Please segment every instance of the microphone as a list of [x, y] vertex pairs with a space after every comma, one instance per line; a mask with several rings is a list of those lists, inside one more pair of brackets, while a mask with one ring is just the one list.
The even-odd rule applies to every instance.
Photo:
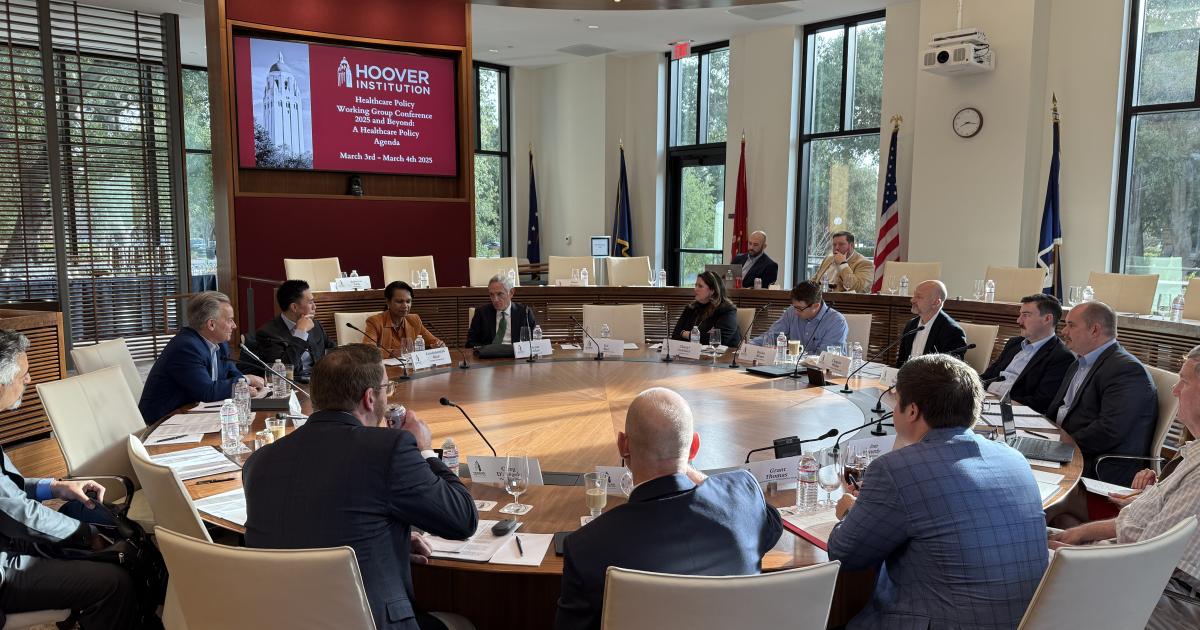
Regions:
[[[459, 369], [469, 369], [470, 365], [467, 361], [467, 354], [465, 349], [459, 348], [461, 355], [461, 361], [458, 366]], [[428, 322], [422, 321], [423, 325], [432, 333], [433, 331], [429, 326]], [[454, 349], [447, 345], [446, 346], [444, 340], [443, 343], [450, 353]], [[440, 339], [442, 338], [435, 334]]]
[[896, 385], [893, 385], [884, 390], [879, 396], [876, 403], [875, 407], [871, 409], [872, 412], [879, 413], [883, 413], [886, 411], [882, 408], [881, 403], [882, 399], [887, 393], [893, 391]]
[[367, 339], [375, 343], [377, 347], [386, 352], [389, 356], [400, 364], [401, 370], [401, 379], [407, 379], [411, 377], [406, 373], [404, 367], [407, 362], [404, 358], [396, 356], [395, 352], [388, 348], [383, 347], [379, 340], [374, 338], [365, 331], [355, 326], [350, 322], [346, 322], [345, 326], [360, 333]]
[[846, 381], [843, 387], [839, 392], [845, 394], [853, 393], [853, 391], [849, 386], [850, 379], [864, 368], [864, 367], [889, 351], [907, 337], [911, 336], [925, 329], [925, 325], [918, 325], [916, 328], [903, 334], [887, 346], [867, 359], [857, 368], [846, 377]]
[[989, 386], [994, 383], [1006, 382], [1006, 377], [1002, 374], [992, 378], [983, 380], [982, 384], [985, 390]]
[[310, 394], [305, 390], [297, 385], [294, 381], [288, 378], [283, 374], [275, 370], [253, 352], [249, 348], [243, 341], [239, 343], [242, 352], [247, 354], [265, 369], [283, 380], [296, 390], [302, 393], [307, 397], [311, 398]]
[[532, 363], [536, 361], [532, 348], [532, 334], [534, 327], [529, 307], [524, 307], [525, 314], [526, 326], [530, 331], [530, 344], [529, 355], [526, 359], [526, 363]]
[[[741, 346], [749, 343], [747, 337], [753, 325], [755, 319], [759, 313], [766, 313], [767, 311], [768, 305], [763, 305], [756, 308], [752, 314], [750, 321], [742, 332], [741, 337], [741, 342], [739, 345], [739, 351]], [[737, 362], [737, 354], [736, 350], [733, 354], [731, 364], [727, 367], [736, 368], [740, 367]]]
[[875, 428], [871, 430], [871, 435], [879, 437], [886, 436], [887, 434], [883, 429], [883, 421], [894, 416], [894, 412], [888, 412], [883, 414], [877, 419]]
[[799, 440], [797, 436], [791, 436], [774, 440], [774, 444], [770, 446], [753, 449], [748, 452], [744, 463], [749, 463], [751, 454], [771, 449], [775, 449], [775, 458], [780, 458], [793, 456], [800, 453], [798, 447], [802, 444], [821, 440], [836, 436], [840, 432], [835, 428], [831, 428], [825, 433], [815, 438]]
[[832, 448], [832, 452], [835, 457], [835, 459], [840, 447], [840, 443], [841, 439], [852, 433], [876, 423], [880, 420], [874, 419], [868, 422], [841, 433], [835, 442]]
[[594, 360], [603, 360], [603, 352], [601, 346], [579, 321], [573, 315], [569, 315], [571, 321], [575, 323], [584, 335], [593, 342], [597, 349], [597, 353]]
[[497, 456], [497, 452], [478, 427], [469, 416], [462, 407], [445, 397], [441, 397], [439, 401], [441, 405], [454, 407], [459, 410], [462, 415], [466, 418], [476, 432], [490, 449], [494, 456]]
[[936, 351], [939, 353], [951, 355], [955, 355], [964, 354], [968, 351], [977, 347], [977, 345], [973, 343], [969, 343], [961, 347], [948, 351]]

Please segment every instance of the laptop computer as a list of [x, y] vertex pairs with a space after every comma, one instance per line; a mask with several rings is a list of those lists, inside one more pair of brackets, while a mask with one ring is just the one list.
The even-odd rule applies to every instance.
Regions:
[[1001, 413], [1002, 425], [1006, 443], [1028, 459], [1050, 461], [1065, 464], [1073, 460], [1074, 448], [1070, 445], [1057, 441], [1016, 435], [1017, 431], [1016, 423], [1011, 404], [1004, 399], [999, 404]]

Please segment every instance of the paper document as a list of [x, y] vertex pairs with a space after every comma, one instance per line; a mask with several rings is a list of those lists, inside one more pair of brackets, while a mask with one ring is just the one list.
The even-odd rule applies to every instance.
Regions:
[[1028, 462], [1031, 466], [1034, 466], [1046, 468], [1061, 468], [1062, 464], [1058, 462], [1054, 462], [1045, 460], [1029, 459]]
[[1040, 483], [1044, 483], [1057, 485], [1062, 482], [1065, 477], [1061, 474], [1047, 472], [1043, 471], [1033, 470], [1032, 472], [1035, 479]]
[[581, 346], [577, 344], [569, 343], [563, 343], [559, 346], [565, 350], [580, 350]]
[[1041, 500], [1045, 501], [1059, 490], [1059, 486], [1056, 484], [1045, 483], [1039, 481], [1038, 484]]
[[[540, 566], [553, 540], [553, 534], [530, 534], [526, 533], [513, 535], [505, 537], [511, 539], [498, 550], [488, 562], [494, 564], [501, 564], [525, 566]], [[519, 536], [521, 545], [519, 548], [515, 537]]]
[[220, 415], [215, 413], [192, 414], [177, 414], [167, 419], [156, 429], [155, 433], [166, 430], [172, 432], [166, 434], [175, 435], [187, 433], [207, 433], [220, 431]]
[[624, 349], [629, 350], [635, 350], [639, 347], [636, 343], [630, 342], [625, 342], [624, 345]]
[[1089, 492], [1103, 496], [1108, 496], [1110, 493], [1124, 496], [1136, 492], [1131, 488], [1084, 477], [1082, 476], [1080, 480]]
[[202, 403], [198, 404], [186, 412], [187, 414], [208, 413], [213, 413], [211, 412], [219, 413], [223, 405], [224, 401], [217, 401]]
[[144, 441], [144, 446], [169, 445], [199, 443], [203, 437], [203, 433], [187, 433], [181, 434], [163, 433], [156, 430], [153, 435]]
[[242, 488], [229, 491], [197, 500], [194, 503], [198, 511], [206, 513], [214, 517], [219, 518], [244, 526], [247, 519], [246, 497]]
[[204, 446], [160, 455], [151, 457], [154, 462], [172, 468], [183, 481], [225, 472], [238, 471], [239, 466], [227, 458], [213, 446]]
[[465, 561], [480, 562], [488, 562], [509, 540], [520, 527], [520, 522], [516, 530], [503, 537], [496, 537], [490, 529], [499, 521], [480, 519], [476, 533], [465, 541], [454, 541], [431, 535], [426, 535], [426, 539], [432, 549], [432, 557]]
[[394, 358], [387, 358], [383, 360], [383, 365], [391, 367], [397, 367], [401, 365], [401, 360]]
[[1050, 430], [1057, 430], [1060, 428], [1049, 420], [1040, 416], [1033, 417], [1019, 416], [1014, 417], [1016, 427], [1020, 429], [1028, 429], [1037, 430], [1041, 429]]
[[809, 541], [824, 550], [828, 550], [828, 538], [838, 522], [834, 508], [812, 512], [805, 512], [797, 514], [784, 514], [784, 527], [793, 533]]

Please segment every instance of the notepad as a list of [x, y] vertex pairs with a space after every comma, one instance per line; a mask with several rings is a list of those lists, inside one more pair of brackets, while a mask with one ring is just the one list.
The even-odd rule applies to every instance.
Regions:
[[[492, 527], [499, 521], [481, 519], [475, 533], [465, 541], [451, 540], [427, 534], [426, 539], [432, 550], [431, 557], [472, 562], [487, 562], [491, 560], [503, 545], [507, 544], [517, 531], [516, 529], [504, 536], [498, 537], [492, 533]], [[523, 524], [518, 523], [517, 529]]]
[[242, 488], [229, 491], [194, 501], [196, 509], [212, 516], [245, 526], [247, 519], [246, 497]]
[[[546, 555], [553, 538], [553, 534], [533, 534], [524, 533], [507, 536], [510, 540], [499, 549], [488, 562], [492, 564], [501, 564], [523, 566], [540, 566]], [[521, 545], [519, 549], [516, 540], [519, 535]]]
[[1109, 494], [1126, 495], [1136, 492], [1131, 488], [1084, 477], [1080, 479], [1088, 492], [1107, 497]]
[[838, 521], [835, 508], [831, 508], [818, 511], [785, 515], [783, 525], [786, 529], [812, 543], [823, 550], [828, 550], [828, 539]]

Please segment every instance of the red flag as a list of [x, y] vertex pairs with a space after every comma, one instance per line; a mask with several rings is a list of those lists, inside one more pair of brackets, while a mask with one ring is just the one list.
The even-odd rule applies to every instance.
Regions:
[[748, 205], [746, 175], [745, 144], [744, 133], [741, 142], [741, 148], [736, 190], [736, 195], [732, 243], [731, 248], [731, 259], [741, 253], [747, 253], [747, 235]]

